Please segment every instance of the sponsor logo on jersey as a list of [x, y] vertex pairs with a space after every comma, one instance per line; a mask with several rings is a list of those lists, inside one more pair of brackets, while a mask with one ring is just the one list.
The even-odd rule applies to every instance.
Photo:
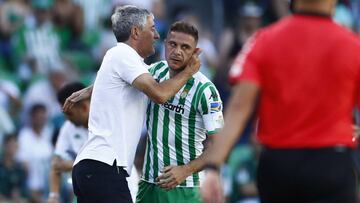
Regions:
[[221, 102], [212, 102], [210, 103], [211, 113], [220, 112], [222, 110], [222, 106]]
[[209, 98], [209, 100], [213, 98], [215, 101], [218, 97], [219, 96], [215, 93], [213, 91]]
[[163, 104], [162, 105], [163, 107], [167, 109], [175, 112], [179, 114], [184, 114], [184, 110], [185, 111], [183, 106], [181, 105], [174, 105], [170, 103], [166, 102]]

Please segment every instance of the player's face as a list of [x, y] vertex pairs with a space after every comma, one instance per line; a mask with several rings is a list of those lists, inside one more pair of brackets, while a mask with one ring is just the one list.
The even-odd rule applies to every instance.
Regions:
[[143, 29], [141, 31], [140, 29], [139, 40], [140, 47], [139, 54], [144, 58], [149, 56], [155, 53], [155, 49], [154, 45], [157, 39], [159, 39], [159, 35], [156, 29], [155, 28], [154, 20], [152, 16], [147, 17], [147, 21]]
[[169, 33], [165, 42], [165, 56], [169, 66], [173, 71], [180, 71], [184, 69], [189, 61], [196, 48], [196, 42], [193, 36], [185, 33], [173, 31]]

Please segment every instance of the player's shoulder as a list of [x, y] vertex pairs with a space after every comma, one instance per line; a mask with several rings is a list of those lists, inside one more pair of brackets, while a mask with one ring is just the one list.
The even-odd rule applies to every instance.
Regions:
[[64, 131], [69, 132], [70, 130], [70, 132], [75, 130], [77, 128], [71, 121], [67, 120], [66, 120], [62, 126], [61, 129], [61, 131]]
[[168, 63], [164, 60], [163, 60], [153, 63], [149, 66], [149, 70], [150, 74], [155, 75], [157, 75], [166, 69], [168, 69]]
[[200, 85], [205, 87], [206, 85], [206, 87], [211, 86], [215, 87], [215, 86], [212, 81], [208, 78], [202, 73], [200, 71], [198, 72], [197, 73], [193, 75], [195, 85]]

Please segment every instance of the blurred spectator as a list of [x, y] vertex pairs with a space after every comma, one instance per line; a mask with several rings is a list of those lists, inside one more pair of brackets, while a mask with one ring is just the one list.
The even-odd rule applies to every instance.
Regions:
[[150, 64], [158, 61], [162, 59], [164, 59], [164, 41], [166, 37], [169, 25], [169, 23], [166, 17], [166, 13], [165, 9], [166, 5], [165, 6], [164, 0], [154, 0], [152, 4], [152, 11], [154, 15], [154, 17], [155, 27], [158, 32], [161, 38], [157, 40], [155, 46], [155, 54], [151, 55], [151, 56], [146, 58], [145, 61], [148, 64]]
[[46, 74], [50, 70], [63, 68], [62, 61], [60, 55], [60, 38], [55, 32], [51, 17], [51, 8], [53, 5], [53, 0], [32, 0], [31, 4], [34, 10], [33, 16], [28, 18], [27, 19], [24, 27], [14, 35], [12, 40], [15, 51], [17, 61], [19, 61], [19, 73], [21, 78], [25, 80], [30, 80], [33, 75], [40, 74]]
[[9, 80], [3, 79], [0, 76], [0, 107], [1, 107], [8, 112], [13, 119], [16, 118], [17, 114], [21, 107], [20, 89], [18, 87], [15, 83]]
[[22, 27], [26, 17], [30, 14], [30, 9], [26, 3], [22, 0], [10, 0], [0, 4], [0, 68], [9, 71], [14, 72], [15, 68], [14, 60], [12, 52], [13, 52], [13, 48], [11, 45], [11, 35], [15, 32], [21, 27]]
[[4, 141], [3, 150], [3, 154], [0, 160], [0, 202], [25, 203], [25, 199], [27, 195], [26, 180], [26, 172], [22, 165], [15, 160], [15, 156], [17, 152], [18, 148], [18, 144], [17, 137], [13, 135], [7, 135]]
[[351, 12], [350, 8], [344, 4], [338, 4], [336, 7], [335, 13], [333, 17], [334, 21], [347, 28], [351, 30], [353, 29], [354, 24], [354, 20], [352, 15]]
[[152, 7], [154, 1], [157, 1], [155, 0], [113, 0], [113, 5], [128, 5], [126, 4], [133, 5], [138, 6], [138, 7], [146, 9], [150, 11]]
[[30, 113], [30, 125], [27, 126], [21, 129], [19, 135], [19, 150], [17, 156], [19, 161], [21, 161], [26, 167], [28, 174], [28, 178], [27, 185], [30, 191], [30, 198], [32, 202], [37, 203], [42, 203], [47, 192], [47, 188], [48, 180], [47, 182], [48, 173], [50, 166], [53, 147], [51, 143], [51, 138], [53, 133], [53, 129], [48, 123], [47, 111], [45, 106], [41, 104], [35, 104], [30, 107], [29, 115]]
[[73, 0], [74, 3], [78, 5], [82, 8], [83, 12], [84, 25], [86, 30], [96, 30], [100, 28], [101, 28], [101, 19], [106, 18], [111, 12], [112, 4], [112, 0], [90, 0], [92, 1], [86, 0]]
[[9, 36], [16, 31], [23, 25], [24, 21], [25, 18], [30, 14], [30, 10], [28, 6], [24, 0], [9, 0], [4, 2], [4, 3], [0, 5], [0, 31], [3, 35], [8, 36]]
[[360, 1], [356, 0], [350, 0], [351, 10], [354, 20], [354, 31], [358, 33], [359, 35], [360, 33]]
[[[23, 123], [26, 123], [28, 112], [30, 107], [36, 103], [40, 103], [45, 105], [47, 110], [49, 114], [50, 119], [55, 122], [59, 117], [63, 118], [62, 112], [60, 107], [57, 102], [56, 93], [66, 82], [69, 79], [64, 71], [55, 70], [57, 71], [51, 71], [46, 79], [40, 80], [32, 84], [25, 93], [23, 99], [24, 107], [22, 115], [23, 115]], [[56, 123], [56, 127], [61, 124]]]
[[6, 134], [14, 133], [15, 129], [15, 125], [14, 120], [17, 115], [17, 113], [21, 106], [20, 94], [19, 90], [15, 84], [8, 80], [1, 79], [1, 76], [0, 78], [0, 146], [2, 145], [3, 137]]
[[207, 30], [201, 22], [199, 18], [199, 17], [194, 14], [189, 13], [182, 18], [186, 21], [198, 28], [199, 33], [199, 37], [198, 46], [202, 51], [201, 55], [200, 56], [201, 63], [200, 72], [202, 73], [211, 80], [212, 80], [218, 64], [218, 57], [217, 59], [218, 54], [212, 39], [211, 33]]
[[256, 171], [260, 153], [261, 149], [261, 146], [256, 139], [255, 134], [252, 134], [249, 144], [239, 145], [233, 149], [229, 157], [228, 161], [228, 165], [231, 169], [231, 174], [230, 172], [232, 183], [232, 190], [228, 198], [230, 203], [259, 203], [258, 192], [256, 185]]
[[104, 27], [100, 32], [100, 40], [98, 46], [96, 46], [93, 52], [94, 55], [97, 62], [100, 64], [104, 56], [108, 49], [112, 48], [112, 47], [116, 46], [117, 42], [112, 30], [110, 16], [106, 18], [104, 18], [103, 27]]
[[69, 49], [84, 50], [85, 48], [81, 41], [81, 36], [83, 32], [84, 24], [84, 20], [83, 11], [81, 7], [75, 4], [70, 0], [55, 0], [54, 5], [52, 11], [52, 21], [54, 25], [54, 29], [57, 35], [60, 39], [60, 45], [61, 49]]
[[219, 66], [214, 81], [215, 84], [219, 90], [225, 105], [227, 100], [230, 89], [230, 87], [226, 81], [227, 81], [228, 72], [233, 61], [236, 56], [241, 49], [245, 41], [254, 33], [261, 27], [261, 20], [263, 12], [261, 8], [257, 5], [253, 3], [246, 3], [238, 12], [238, 20], [235, 27], [229, 27], [225, 29], [220, 38], [219, 45]]

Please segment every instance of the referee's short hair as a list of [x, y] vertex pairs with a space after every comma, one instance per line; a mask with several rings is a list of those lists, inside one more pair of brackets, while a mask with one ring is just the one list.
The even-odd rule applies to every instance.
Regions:
[[86, 88], [84, 87], [86, 86], [79, 82], [73, 82], [65, 85], [57, 92], [57, 96], [58, 102], [62, 105], [64, 104], [66, 99], [73, 93], [80, 90]]
[[171, 32], [180, 32], [191, 35], [195, 40], [195, 42], [198, 42], [198, 31], [196, 27], [191, 24], [184, 21], [177, 21], [172, 24], [169, 30], [168, 35]]

